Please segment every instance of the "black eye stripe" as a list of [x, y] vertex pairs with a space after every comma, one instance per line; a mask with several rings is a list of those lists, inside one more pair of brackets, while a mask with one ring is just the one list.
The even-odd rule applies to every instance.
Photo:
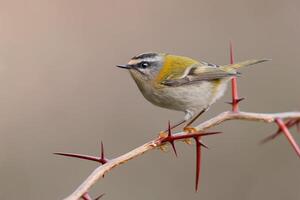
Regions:
[[134, 68], [140, 68], [144, 69], [149, 67], [152, 66], [156, 66], [157, 64], [157, 62], [153, 61], [154, 62], [142, 61], [133, 65], [130, 65]]

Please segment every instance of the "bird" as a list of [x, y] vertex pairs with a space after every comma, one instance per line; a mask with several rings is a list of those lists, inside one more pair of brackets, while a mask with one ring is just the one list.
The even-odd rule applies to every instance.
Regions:
[[255, 59], [227, 65], [217, 65], [202, 61], [198, 61], [189, 57], [170, 54], [166, 53], [150, 52], [146, 52], [133, 57], [130, 60], [126, 65], [116, 65], [120, 68], [127, 69], [142, 94], [148, 101], [157, 106], [173, 110], [185, 112], [183, 119], [173, 125], [172, 129], [177, 127], [185, 123], [183, 130], [189, 132], [195, 131], [195, 129], [191, 126], [194, 121], [205, 112], [225, 93], [228, 83], [231, 78], [239, 75], [238, 69], [243, 67], [268, 61], [270, 59]]

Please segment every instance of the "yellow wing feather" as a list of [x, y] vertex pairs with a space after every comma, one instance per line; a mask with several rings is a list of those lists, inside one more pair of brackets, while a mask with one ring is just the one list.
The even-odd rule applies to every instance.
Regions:
[[182, 78], [187, 74], [189, 70], [187, 70], [191, 68], [194, 66], [199, 65], [199, 62], [190, 58], [181, 56], [171, 55], [169, 54], [165, 56], [165, 58], [164, 63], [161, 69], [156, 78], [156, 82], [159, 83], [169, 79], [178, 79]]

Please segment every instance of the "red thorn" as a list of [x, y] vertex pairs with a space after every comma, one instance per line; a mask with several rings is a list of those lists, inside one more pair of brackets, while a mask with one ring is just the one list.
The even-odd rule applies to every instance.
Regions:
[[[210, 132], [206, 133], [200, 132], [197, 132], [193, 133], [184, 135], [180, 135], [174, 136], [172, 134], [170, 138], [170, 136], [163, 138], [162, 138], [161, 142], [163, 143], [168, 142], [170, 143], [176, 156], [178, 156], [175, 146], [175, 145], [174, 141], [179, 140], [185, 139], [198, 137], [203, 136], [207, 136], [216, 134], [220, 134], [222, 132]], [[198, 141], [199, 144], [204, 147], [208, 149], [208, 146], [203, 143], [202, 141]]]
[[168, 120], [168, 137], [172, 137], [171, 130], [170, 120], [169, 122]]
[[[281, 128], [279, 127], [277, 131], [273, 134], [263, 139], [260, 143], [260, 144], [264, 144], [276, 138], [277, 137], [283, 132]], [[286, 127], [289, 128], [295, 125], [298, 126], [299, 126], [298, 121], [299, 120], [290, 119], [292, 120], [288, 120], [285, 124]]]
[[180, 140], [185, 139], [192, 138], [195, 140], [196, 148], [196, 172], [195, 189], [196, 193], [198, 191], [199, 181], [201, 165], [201, 146], [208, 148], [207, 146], [200, 141], [200, 137], [203, 136], [207, 136], [222, 133], [220, 132], [211, 132], [205, 133], [201, 132], [201, 131], [188, 134], [177, 135], [173, 135], [171, 134], [170, 121], [168, 124], [168, 136], [163, 138], [160, 138], [161, 143], [169, 142], [172, 146], [175, 154], [177, 156], [176, 148], [175, 147], [174, 143], [176, 140]]
[[200, 137], [195, 137], [194, 140], [195, 138], [196, 148], [196, 174], [195, 185], [195, 189], [196, 193], [198, 191], [199, 181], [201, 166], [201, 146], [202, 146], [200, 142], [199, 141]]
[[213, 135], [215, 134], [219, 134], [222, 132], [210, 132], [206, 133], [200, 132], [194, 132], [196, 133], [192, 133], [183, 135], [174, 135], [171, 137], [166, 137], [161, 139], [161, 143], [168, 142], [179, 140], [191, 138], [203, 136]]
[[267, 137], [260, 141], [260, 144], [264, 144], [276, 138], [276, 137], [280, 135], [281, 131], [277, 131], [277, 132]]
[[209, 147], [200, 140], [199, 141], [200, 145], [207, 149], [209, 149]]
[[293, 126], [296, 126], [298, 133], [300, 130], [300, 119], [291, 119], [293, 120], [289, 120], [286, 124], [287, 127], [289, 128]]
[[101, 157], [101, 160], [105, 161], [106, 160], [104, 156], [104, 148], [102, 140], [101, 142], [101, 155], [100, 153]]
[[244, 98], [238, 98], [240, 99], [236, 99], [235, 102], [224, 102], [231, 105], [233, 105], [242, 101], [246, 99]]
[[92, 200], [92, 199], [88, 193], [84, 193], [82, 196], [82, 199], [85, 200]]
[[238, 96], [237, 81], [236, 77], [233, 77], [232, 80], [232, 110], [233, 112], [237, 112], [238, 110], [238, 102], [239, 104], [238, 99], [239, 99]]
[[298, 156], [300, 159], [300, 149], [298, 145], [295, 140], [291, 134], [289, 130], [285, 124], [282, 120], [283, 119], [277, 118], [276, 117], [275, 121], [279, 127], [285, 135], [289, 142], [291, 144]]
[[[235, 77], [233, 77], [231, 81], [232, 83], [232, 111], [234, 112], [238, 112], [239, 108], [238, 104], [243, 98], [240, 99], [238, 96], [237, 82], [237, 78]], [[230, 42], [230, 64], [233, 64], [234, 62], [233, 46], [231, 40]]]
[[108, 162], [108, 160], [109, 159], [105, 158], [104, 153], [104, 149], [102, 141], [101, 144], [101, 155], [102, 156], [98, 157], [87, 155], [71, 153], [67, 153], [59, 152], [53, 153], [56, 155], [60, 155], [64, 156], [77, 158], [87, 160], [94, 161], [99, 163], [104, 164]]
[[[170, 143], [174, 152], [176, 156], [177, 158], [178, 156], [177, 151], [175, 145], [174, 140], [172, 141], [171, 139]], [[168, 137], [171, 138], [172, 138], [171, 128], [170, 121], [168, 121]]]
[[104, 193], [100, 195], [96, 198], [93, 200], [98, 200], [104, 196], [106, 194]]
[[56, 155], [60, 155], [70, 157], [78, 158], [86, 160], [94, 161], [99, 162], [99, 158], [97, 157], [86, 155], [80, 154], [66, 153], [58, 152], [53, 153]]
[[[104, 153], [104, 146], [102, 140], [101, 142], [101, 149], [99, 162], [103, 164], [107, 163], [108, 160], [105, 158]], [[102, 176], [104, 179], [105, 174], [103, 174]]]
[[[108, 162], [108, 160], [109, 159], [105, 158], [104, 150], [104, 146], [102, 140], [101, 143], [101, 153], [99, 158], [99, 162], [104, 165], [104, 164]], [[104, 178], [104, 175], [103, 176]]]
[[177, 152], [174, 141], [171, 141], [170, 143], [174, 152], [176, 156], [177, 158], [178, 156]]
[[210, 132], [204, 133], [198, 132], [201, 133], [200, 136], [206, 136], [218, 134], [221, 134], [223, 132]]
[[169, 142], [172, 146], [176, 156], [177, 156], [177, 154], [174, 143], [176, 140], [180, 140], [185, 139], [192, 138], [195, 140], [196, 148], [196, 173], [195, 188], [196, 192], [198, 191], [199, 181], [201, 165], [201, 146], [208, 148], [207, 146], [200, 141], [200, 137], [203, 136], [207, 136], [222, 133], [220, 132], [211, 132], [205, 133], [201, 132], [201, 131], [188, 134], [174, 135], [171, 134], [170, 122], [169, 121], [168, 130], [168, 136], [163, 138], [161, 138], [160, 137], [161, 143]]
[[289, 120], [290, 123], [287, 125], [286, 125], [289, 129], [289, 127], [296, 126], [298, 132], [300, 132], [300, 119], [296, 119], [294, 120]]
[[246, 98], [242, 97], [244, 98], [240, 98], [236, 100], [237, 102], [238, 103], [244, 100]]
[[295, 125], [297, 120], [290, 119], [292, 120], [288, 120], [285, 124], [287, 127], [291, 127], [291, 126]]
[[279, 127], [278, 130], [274, 133], [272, 135], [268, 136], [261, 141], [260, 144], [264, 144], [274, 139], [278, 136], [279, 136], [282, 131]]

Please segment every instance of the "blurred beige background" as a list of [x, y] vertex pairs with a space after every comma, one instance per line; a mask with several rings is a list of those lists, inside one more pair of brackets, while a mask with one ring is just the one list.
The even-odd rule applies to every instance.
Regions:
[[[175, 121], [181, 118], [182, 114], [153, 106], [144, 99], [127, 72], [113, 66], [127, 62], [133, 55], [147, 51], [158, 51], [184, 55], [218, 64], [228, 63], [228, 41], [233, 40], [236, 61], [252, 58], [273, 58], [272, 62], [245, 69], [238, 81], [241, 96], [248, 98], [241, 104], [243, 111], [272, 112], [299, 110], [300, 39], [299, 1], [244, 0], [228, 1], [206, 0], [197, 1], [159, 0], [130, 1], [102, 0], [29, 0], [25, 1], [0, 0], [0, 187], [0, 199], [61, 199], [70, 193], [87, 177], [98, 164], [55, 156], [51, 152], [62, 151], [96, 155], [99, 151], [99, 143], [103, 139], [107, 153], [111, 158], [122, 154], [155, 137], [159, 131], [165, 128], [168, 120]], [[204, 151], [200, 189], [199, 193], [194, 192], [195, 157], [194, 148], [178, 143], [179, 159], [172, 154], [153, 151], [114, 170], [92, 189], [93, 197], [104, 192], [106, 200], [159, 199], [256, 200], [293, 200], [300, 199], [300, 162], [284, 137], [262, 146], [257, 145], [259, 141], [276, 130], [276, 126], [261, 123], [239, 122], [228, 122], [214, 130], [224, 130], [224, 134], [204, 139], [211, 149]], [[230, 107], [223, 102], [230, 100], [230, 92], [200, 119], [205, 120]], [[300, 135], [294, 131], [296, 138], [300, 143]]]

